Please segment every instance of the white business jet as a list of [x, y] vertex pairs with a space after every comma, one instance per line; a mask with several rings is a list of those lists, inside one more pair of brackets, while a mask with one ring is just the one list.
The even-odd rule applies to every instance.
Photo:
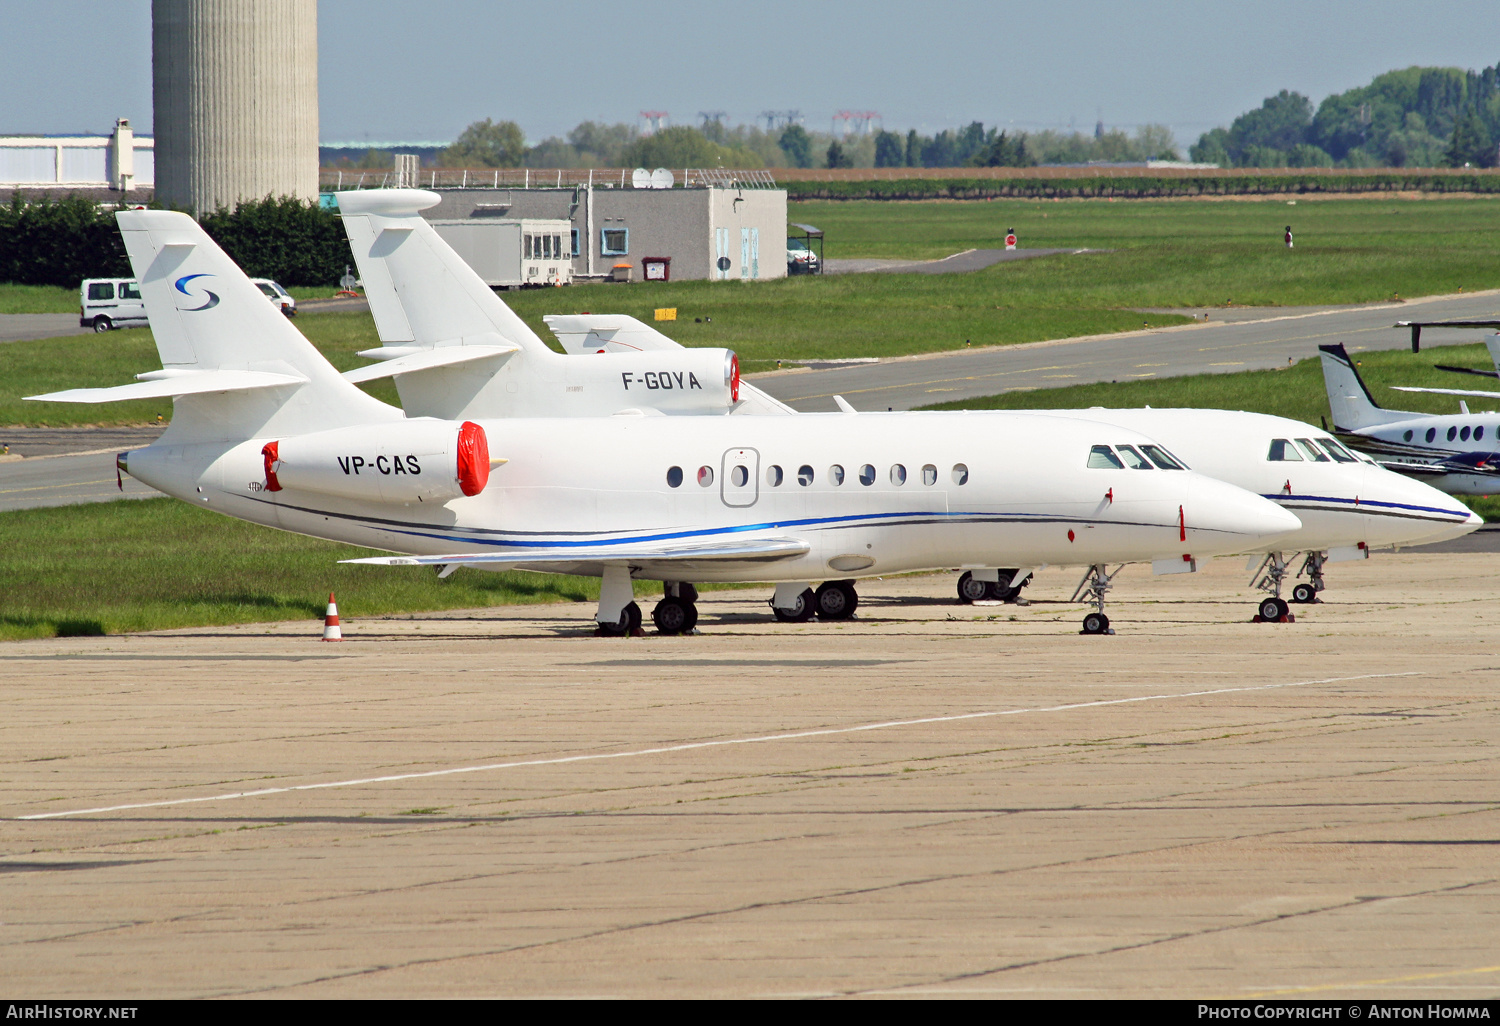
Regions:
[[[1061, 416], [1101, 421], [1155, 437], [1171, 449], [1098, 446], [1089, 460], [1099, 470], [1176, 469], [1183, 459], [1196, 469], [1274, 500], [1304, 519], [1304, 528], [1282, 539], [1282, 548], [1256, 550], [1253, 583], [1269, 593], [1257, 611], [1260, 620], [1283, 623], [1290, 615], [1281, 593], [1294, 554], [1307, 552], [1301, 571], [1310, 580], [1293, 588], [1294, 601], [1313, 602], [1324, 586], [1324, 562], [1367, 557], [1370, 548], [1437, 540], [1471, 531], [1482, 521], [1441, 493], [1356, 459], [1323, 432], [1299, 422], [1259, 414], [1216, 410], [1095, 410], [1058, 411]], [[381, 338], [388, 351], [399, 353], [451, 347], [450, 337], [498, 332], [541, 354], [543, 366], [559, 360], [528, 328], [514, 329], [515, 317], [418, 214], [440, 200], [433, 192], [403, 190], [340, 193], [340, 207]], [[568, 355], [603, 359], [606, 366], [651, 367], [689, 350], [634, 317], [614, 315], [553, 315], [544, 319]], [[422, 392], [423, 410], [447, 417], [513, 415], [515, 392], [502, 392], [484, 379], [491, 371], [479, 364], [448, 372], [446, 395]], [[957, 592], [963, 601], [1014, 596], [1027, 579], [1032, 568], [983, 566], [964, 559]], [[744, 382], [736, 404], [700, 400], [696, 407], [669, 391], [658, 391], [662, 413], [750, 413], [787, 415], [796, 412]], [[1077, 592], [1099, 607], [1112, 577], [1103, 565], [1091, 565]], [[612, 414], [624, 398], [603, 389], [595, 414]], [[982, 433], [991, 414], [975, 412], [963, 429]], [[848, 607], [842, 595], [821, 589], [817, 597], [835, 602], [834, 616]], [[1157, 572], [1191, 570], [1195, 563], [1158, 563]], [[384, 239], [380, 226], [399, 226], [400, 234]], [[440, 318], [449, 324], [442, 333], [426, 326]], [[525, 366], [518, 355], [512, 368], [521, 381]], [[650, 407], [653, 395], [630, 399]], [[840, 409], [855, 412], [839, 398]]]
[[[1385, 409], [1375, 401], [1342, 344], [1320, 346], [1322, 367], [1335, 430], [1349, 442], [1377, 458], [1384, 467], [1420, 479], [1449, 494], [1488, 495], [1500, 491], [1500, 412], [1471, 412], [1464, 398], [1459, 401], [1460, 413], [1435, 415]], [[1500, 399], [1500, 392], [1473, 390], [1393, 386], [1396, 390]], [[1500, 335], [1486, 341], [1500, 371]]]
[[[602, 577], [597, 623], [607, 633], [632, 631], [642, 616], [632, 597], [632, 579], [775, 582], [779, 610], [811, 608], [810, 582], [835, 573], [842, 579], [823, 585], [854, 600], [852, 586], [842, 578], [943, 567], [975, 554], [996, 566], [1030, 559], [1059, 565], [1123, 561], [1174, 562], [1257, 547], [1300, 527], [1297, 518], [1266, 499], [1189, 471], [1135, 475], [1087, 466], [1102, 427], [1068, 418], [992, 415], [979, 432], [961, 415], [742, 417], [521, 417], [484, 421], [407, 417], [340, 376], [188, 215], [139, 210], [116, 214], [164, 366], [130, 385], [62, 391], [32, 399], [94, 403], [171, 395], [173, 423], [155, 444], [120, 455], [121, 469], [167, 494], [235, 517], [295, 532], [405, 554], [357, 562], [531, 569]], [[669, 594], [656, 620], [666, 632], [687, 630], [697, 613], [691, 603]], [[1151, 439], [1113, 428], [1106, 441], [1141, 446]]]

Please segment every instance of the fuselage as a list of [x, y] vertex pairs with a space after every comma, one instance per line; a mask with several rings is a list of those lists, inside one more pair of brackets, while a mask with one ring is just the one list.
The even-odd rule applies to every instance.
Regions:
[[1445, 492], [1393, 472], [1347, 450], [1323, 430], [1295, 420], [1250, 412], [1185, 409], [1096, 409], [1056, 411], [1070, 417], [1093, 418], [1154, 437], [1198, 471], [1261, 495], [1297, 515], [1303, 526], [1274, 543], [1285, 551], [1312, 551], [1360, 545], [1379, 547], [1435, 542], [1468, 533], [1482, 524], [1482, 520]]
[[[791, 581], [860, 576], [983, 563], [1000, 566], [1172, 560], [1254, 550], [1299, 527], [1296, 518], [1258, 496], [1190, 470], [1148, 473], [1087, 466], [1092, 445], [1151, 441], [1137, 431], [1036, 414], [921, 413], [755, 417], [513, 418], [481, 422], [497, 464], [481, 494], [442, 503], [363, 501], [289, 489], [267, 492], [262, 449], [271, 439], [175, 446], [169, 436], [128, 456], [128, 472], [158, 489], [233, 516], [309, 535], [407, 554], [499, 553], [616, 543], [683, 542], [797, 536], [811, 545], [805, 556], [751, 567], [704, 566], [690, 580]], [[635, 576], [682, 579], [683, 567], [653, 568], [647, 560]], [[578, 574], [595, 572], [586, 559], [535, 567]], [[352, 466], [352, 452], [329, 455], [340, 466]]]

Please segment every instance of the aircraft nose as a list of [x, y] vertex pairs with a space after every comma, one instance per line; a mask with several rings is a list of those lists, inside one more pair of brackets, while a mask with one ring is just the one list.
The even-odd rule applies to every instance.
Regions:
[[1456, 539], [1472, 532], [1484, 524], [1483, 518], [1467, 509], [1459, 499], [1421, 481], [1405, 477], [1384, 469], [1368, 468], [1366, 494], [1390, 493], [1401, 505], [1427, 519], [1409, 520], [1410, 528], [1402, 537], [1390, 537], [1395, 544], [1429, 544]]
[[[1303, 525], [1297, 516], [1278, 504], [1246, 490], [1211, 478], [1198, 477], [1191, 490], [1191, 506], [1184, 509], [1185, 521], [1196, 554], [1240, 552], [1261, 547], [1267, 542], [1300, 530]], [[1193, 538], [1193, 528], [1199, 528], [1199, 538]]]

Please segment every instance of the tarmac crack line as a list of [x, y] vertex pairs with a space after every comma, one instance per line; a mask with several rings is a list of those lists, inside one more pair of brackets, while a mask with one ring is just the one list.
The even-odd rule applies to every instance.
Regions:
[[10, 817], [16, 821], [33, 821], [248, 798], [307, 791], [342, 788], [537, 766], [568, 764], [649, 756], [720, 747], [852, 734], [894, 728], [1114, 706], [1144, 702], [1174, 700], [1363, 680], [1421, 675], [1421, 671], [1404, 671], [1244, 686], [1173, 694], [1158, 694], [1038, 707], [974, 712], [761, 735], [658, 746], [621, 752], [593, 753], [538, 759], [529, 759], [336, 781], [278, 787], [189, 798], [184, 798]]
[[1496, 879], [1486, 879], [1410, 892], [1370, 897], [1361, 897], [1320, 907], [1279, 914], [1248, 922], [1225, 924], [1193, 931], [1182, 931], [1157, 938], [1090, 951], [1075, 952], [1048, 958], [1030, 960], [946, 977], [925, 983], [915, 983], [886, 988], [843, 991], [841, 996], [885, 994], [982, 978], [1016, 970], [1056, 964], [1073, 960], [1141, 950], [1182, 940], [1195, 939], [1353, 908], [1375, 904], [1380, 902], [1453, 893], [1500, 882]]

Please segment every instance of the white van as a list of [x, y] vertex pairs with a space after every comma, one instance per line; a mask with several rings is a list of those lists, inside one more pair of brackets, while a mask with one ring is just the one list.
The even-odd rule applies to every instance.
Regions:
[[[146, 326], [148, 319], [136, 279], [89, 279], [82, 282], [80, 290], [80, 327], [91, 327], [97, 332], [106, 332], [116, 327]], [[296, 301], [281, 285], [269, 279], [252, 279], [253, 283], [288, 317], [295, 316]]]
[[97, 332], [105, 332], [119, 326], [143, 326], [149, 323], [136, 279], [89, 279], [83, 281], [80, 290], [80, 327], [92, 327]]

